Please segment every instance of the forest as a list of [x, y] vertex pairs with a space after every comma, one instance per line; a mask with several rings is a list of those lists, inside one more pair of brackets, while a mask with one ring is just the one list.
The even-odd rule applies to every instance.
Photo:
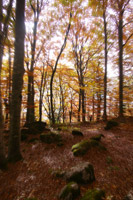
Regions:
[[[0, 0], [0, 200], [55, 200], [59, 199], [64, 200], [133, 200], [133, 184], [131, 178], [133, 175], [133, 140], [132, 136], [133, 126], [133, 94], [132, 89], [133, 83], [132, 58], [133, 14], [132, 0]], [[74, 171], [75, 175], [70, 175]], [[76, 174], [80, 171], [80, 175]]]

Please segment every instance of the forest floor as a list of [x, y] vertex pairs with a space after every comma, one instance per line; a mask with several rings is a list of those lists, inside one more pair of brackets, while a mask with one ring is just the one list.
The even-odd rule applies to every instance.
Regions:
[[[117, 127], [115, 127], [110, 130], [104, 130], [105, 125], [103, 122], [99, 123], [92, 123], [69, 125], [59, 132], [62, 136], [64, 141], [64, 145], [59, 147], [55, 144], [48, 144], [42, 143], [38, 141], [32, 143], [26, 142], [22, 142], [21, 146], [22, 154], [24, 159], [14, 164], [9, 164], [8, 168], [5, 172], [0, 171], [0, 200], [26, 200], [30, 199], [39, 200], [58, 200], [58, 195], [66, 183], [64, 179], [55, 177], [53, 172], [57, 170], [66, 170], [82, 161], [89, 161], [94, 167], [94, 169], [96, 180], [94, 183], [86, 185], [81, 185], [81, 196], [77, 200], [80, 200], [81, 197], [88, 189], [93, 188], [97, 188], [104, 189], [106, 193], [106, 200], [122, 200], [133, 188], [133, 121], [129, 119], [126, 123], [122, 123]], [[89, 150], [87, 154], [81, 157], [74, 157], [71, 149], [72, 145], [77, 143], [84, 139], [88, 139], [93, 136], [101, 133], [105, 136], [100, 142], [105, 146], [107, 150], [100, 150], [96, 147]], [[83, 137], [74, 136], [67, 130], [71, 127], [79, 127], [85, 136]]]

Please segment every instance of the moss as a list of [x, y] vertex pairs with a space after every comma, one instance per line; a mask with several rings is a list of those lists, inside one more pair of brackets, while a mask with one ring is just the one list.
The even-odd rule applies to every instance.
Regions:
[[94, 147], [98, 147], [100, 151], [101, 150], [106, 150], [106, 149], [99, 141], [92, 139], [91, 138], [88, 142], [88, 140], [84, 140], [79, 143], [76, 144], [72, 146], [72, 151], [75, 157], [76, 156], [81, 156], [85, 154], [90, 148]]
[[81, 142], [76, 144], [72, 146], [72, 151], [75, 156], [78, 156], [83, 155], [87, 152], [90, 147], [90, 144], [88, 140], [83, 140], [85, 141], [81, 141]]
[[105, 194], [104, 190], [96, 189], [91, 189], [93, 190], [88, 190], [85, 194], [81, 199], [82, 200], [103, 200], [105, 196]]

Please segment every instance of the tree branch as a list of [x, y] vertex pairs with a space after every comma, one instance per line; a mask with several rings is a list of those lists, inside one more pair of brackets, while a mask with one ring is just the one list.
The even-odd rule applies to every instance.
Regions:
[[124, 45], [123, 43], [123, 47], [126, 45], [129, 40], [133, 35], [133, 32], [127, 39], [125, 43]]

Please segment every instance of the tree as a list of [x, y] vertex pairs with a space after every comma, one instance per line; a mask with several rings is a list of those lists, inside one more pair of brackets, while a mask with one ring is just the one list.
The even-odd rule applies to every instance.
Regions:
[[111, 0], [112, 6], [116, 12], [118, 17], [118, 19], [116, 19], [117, 26], [118, 32], [118, 40], [119, 56], [118, 60], [119, 74], [119, 117], [122, 118], [124, 113], [123, 104], [123, 85], [124, 81], [123, 66], [123, 54], [124, 48], [130, 39], [133, 35], [133, 33], [132, 33], [127, 37], [126, 38], [124, 42], [124, 35], [123, 30], [128, 24], [132, 22], [132, 20], [130, 21], [131, 20], [127, 21], [124, 25], [124, 14], [128, 5], [129, 5], [130, 1], [131, 0]]
[[23, 158], [22, 157], [20, 150], [20, 121], [21, 105], [22, 95], [21, 95], [23, 83], [24, 65], [24, 45], [25, 31], [25, 27], [24, 23], [25, 19], [24, 17], [25, 9], [25, 0], [17, 0], [16, 3], [16, 14], [15, 33], [15, 53], [14, 57], [13, 74], [12, 92], [11, 101], [11, 108], [10, 127], [10, 134], [9, 143], [8, 160], [12, 162], [15, 162]]
[[5, 18], [4, 26], [3, 23], [3, 8], [2, 10], [3, 5], [3, 1], [1, 0], [0, 1], [0, 169], [6, 168], [6, 159], [4, 151], [3, 136], [3, 120], [2, 103], [2, 99], [1, 78], [2, 63], [3, 59], [4, 45], [5, 40], [7, 36], [8, 26], [8, 22], [9, 20], [12, 7], [12, 4], [13, 0], [10, 0], [8, 5], [7, 14]]
[[70, 16], [69, 23], [67, 28], [66, 33], [63, 44], [57, 57], [55, 64], [52, 68], [52, 73], [50, 83], [50, 100], [51, 110], [52, 120], [52, 124], [55, 124], [54, 107], [53, 109], [53, 84], [54, 76], [56, 72], [57, 66], [62, 53], [64, 50], [65, 49], [68, 36], [71, 24], [72, 13], [70, 11]]
[[104, 104], [103, 119], [106, 120], [107, 120], [107, 70], [108, 54], [108, 41], [107, 24], [107, 19], [106, 21], [107, 15], [106, 17], [107, 13], [107, 8], [108, 0], [103, 0], [97, 1], [91, 0], [90, 3], [91, 7], [93, 7], [93, 12], [98, 14], [98, 16], [101, 16], [101, 14], [103, 18], [104, 34]]
[[[27, 125], [29, 123], [34, 122], [35, 118], [35, 113], [34, 106], [35, 108], [34, 101], [34, 72], [35, 56], [36, 47], [37, 37], [37, 30], [39, 19], [40, 14], [43, 4], [43, 0], [41, 0], [39, 3], [39, 0], [37, 0], [37, 3], [35, 3], [31, 0], [30, 1], [30, 6], [34, 14], [34, 20], [33, 35], [33, 39], [31, 41], [31, 61], [29, 64], [29, 60], [28, 63], [27, 67], [28, 73], [28, 89], [27, 106], [27, 110], [26, 121]], [[30, 66], [28, 65], [30, 64]]]

